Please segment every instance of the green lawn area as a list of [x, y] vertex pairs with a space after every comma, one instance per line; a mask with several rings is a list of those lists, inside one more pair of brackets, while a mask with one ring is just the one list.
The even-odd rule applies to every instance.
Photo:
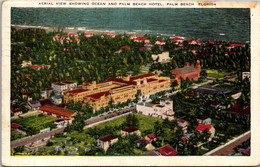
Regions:
[[208, 77], [212, 77], [218, 79], [218, 78], [222, 78], [226, 76], [231, 75], [236, 73], [236, 71], [228, 72], [224, 72], [226, 71], [219, 72], [218, 70], [212, 69], [207, 69], [206, 72]]
[[44, 115], [36, 114], [28, 116], [21, 118], [12, 120], [11, 123], [15, 123], [21, 126], [26, 130], [27, 129], [33, 129], [37, 131], [50, 127], [53, 127], [53, 122], [58, 119], [56, 118]]
[[11, 132], [11, 141], [17, 140], [25, 137], [25, 136], [19, 133], [12, 129]]
[[[141, 132], [147, 130], [152, 129], [154, 125], [155, 122], [158, 121], [162, 121], [162, 119], [146, 116], [138, 113], [137, 113], [136, 114], [136, 115], [139, 120], [140, 125], [139, 126], [140, 128], [139, 129]], [[100, 124], [95, 127], [102, 129], [108, 126], [118, 126], [122, 124], [126, 119], [126, 116], [122, 116], [124, 117], [121, 117], [117, 119], [101, 124]], [[121, 130], [120, 128], [119, 131]]]

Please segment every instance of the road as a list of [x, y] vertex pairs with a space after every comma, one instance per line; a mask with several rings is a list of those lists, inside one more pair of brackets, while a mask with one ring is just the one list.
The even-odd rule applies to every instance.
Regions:
[[[55, 135], [55, 134], [64, 132], [65, 127], [62, 128], [56, 129], [55, 129], [47, 133], [34, 135], [29, 137], [14, 141], [15, 142], [11, 142], [11, 149], [21, 146], [23, 146], [27, 144], [41, 140]], [[118, 116], [131, 112], [135, 109], [135, 107], [131, 107], [133, 108], [126, 109], [119, 112], [117, 112], [105, 115], [105, 116], [95, 118], [95, 119], [88, 120], [85, 122], [87, 126], [88, 125], [94, 124], [97, 125], [95, 123], [99, 122], [103, 123], [104, 120], [110, 119], [114, 117], [118, 117], [119, 118]]]
[[49, 137], [53, 136], [58, 133], [62, 133], [64, 131], [65, 127], [57, 129], [55, 129], [49, 132], [41, 134], [34, 135], [29, 137], [14, 141], [15, 142], [11, 142], [11, 149], [21, 146], [23, 146], [27, 144], [41, 140]]
[[249, 139], [251, 135], [251, 131], [247, 132], [234, 139], [223, 145], [203, 155], [206, 156], [204, 155], [211, 156], [226, 156], [232, 154], [234, 150], [232, 149], [234, 148], [241, 144], [243, 142]]

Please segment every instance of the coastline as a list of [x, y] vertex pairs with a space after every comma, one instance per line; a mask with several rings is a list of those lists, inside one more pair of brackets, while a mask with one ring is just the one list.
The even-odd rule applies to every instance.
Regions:
[[45, 33], [54, 32], [58, 32], [56, 31], [61, 30], [65, 33], [76, 33], [80, 32], [82, 33], [87, 32], [99, 35], [104, 34], [113, 34], [117, 35], [122, 34], [133, 34], [137, 36], [138, 37], [144, 36], [144, 34], [135, 32], [122, 32], [124, 31], [119, 32], [107, 30], [99, 30], [85, 29], [78, 27], [79, 28], [73, 27], [59, 28], [48, 27], [36, 26], [17, 25], [16, 25], [11, 25], [11, 28], [15, 28], [17, 30], [21, 30], [30, 28], [41, 29], [45, 30], [47, 32]]

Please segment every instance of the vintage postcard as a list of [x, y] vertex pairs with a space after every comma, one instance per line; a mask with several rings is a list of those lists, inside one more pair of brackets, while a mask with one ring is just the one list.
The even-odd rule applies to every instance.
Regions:
[[101, 166], [106, 165], [117, 166], [121, 165], [144, 166], [178, 166], [182, 165], [197, 166], [221, 165], [232, 166], [260, 165], [259, 110], [259, 65], [260, 59], [259, 50], [260, 2], [226, 1], [136, 1], [121, 0], [97, 1], [92, 0], [78, 1], [60, 0], [32, 1], [8, 0], [3, 2], [2, 15], [2, 152], [2, 165], [21, 166], [29, 165], [38, 166], [71, 166], [88, 165]]

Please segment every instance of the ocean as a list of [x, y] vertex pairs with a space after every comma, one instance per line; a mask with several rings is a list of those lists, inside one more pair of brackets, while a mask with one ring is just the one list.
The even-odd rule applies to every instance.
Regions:
[[221, 40], [245, 43], [249, 43], [250, 39], [250, 9], [241, 9], [237, 8], [225, 9], [212, 9], [174, 8], [168, 8], [164, 9], [156, 8], [88, 8], [19, 8], [12, 8], [11, 13], [11, 25], [36, 26], [56, 28], [74, 28], [82, 30], [90, 30], [108, 31], [120, 33], [125, 33], [150, 34], [158, 36], [181, 36], [186, 38], [190, 38], [206, 40]]

